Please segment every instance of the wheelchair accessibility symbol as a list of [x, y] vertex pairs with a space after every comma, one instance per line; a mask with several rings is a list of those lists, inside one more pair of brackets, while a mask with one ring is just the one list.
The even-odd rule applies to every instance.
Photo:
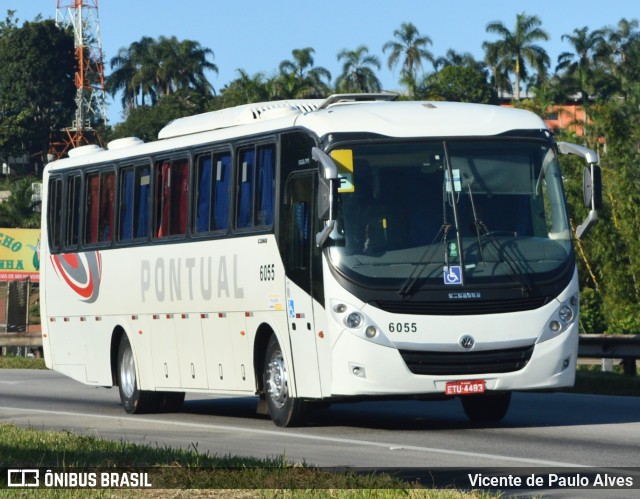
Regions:
[[445, 266], [443, 271], [444, 279], [444, 285], [458, 285], [462, 284], [462, 273], [461, 266], [451, 266], [447, 267]]

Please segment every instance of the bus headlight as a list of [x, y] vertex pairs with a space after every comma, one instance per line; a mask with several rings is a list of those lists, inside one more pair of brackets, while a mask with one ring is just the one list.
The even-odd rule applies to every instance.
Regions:
[[563, 305], [559, 310], [559, 317], [562, 322], [566, 324], [570, 322], [573, 318], [574, 317], [574, 313], [573, 309], [569, 306], [567, 305]]
[[547, 325], [539, 338], [538, 343], [540, 343], [555, 337], [567, 330], [575, 321], [578, 313], [578, 299], [576, 296], [572, 296], [567, 302], [561, 303], [560, 307], [554, 312], [547, 323]]
[[350, 328], [355, 329], [359, 328], [363, 323], [364, 319], [361, 313], [357, 312], [353, 312], [345, 317], [344, 322], [346, 326]]

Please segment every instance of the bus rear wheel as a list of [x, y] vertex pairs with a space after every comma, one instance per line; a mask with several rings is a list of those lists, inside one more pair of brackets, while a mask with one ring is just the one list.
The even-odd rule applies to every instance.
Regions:
[[289, 371], [281, 348], [276, 337], [272, 335], [267, 346], [263, 371], [263, 386], [270, 417], [275, 424], [280, 427], [298, 426], [302, 421], [306, 410], [305, 400], [289, 396]]
[[474, 422], [481, 423], [495, 423], [501, 421], [504, 417], [509, 409], [511, 398], [511, 392], [503, 392], [501, 393], [487, 393], [480, 395], [470, 395], [460, 397], [464, 411], [469, 419]]
[[152, 412], [157, 409], [161, 398], [157, 392], [146, 391], [138, 389], [135, 361], [131, 345], [126, 335], [123, 335], [119, 345], [117, 371], [117, 379], [121, 401], [126, 412], [130, 414], [138, 414]]

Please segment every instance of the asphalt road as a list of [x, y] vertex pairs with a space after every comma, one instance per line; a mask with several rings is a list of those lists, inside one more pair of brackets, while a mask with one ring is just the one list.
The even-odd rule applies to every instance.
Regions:
[[[381, 468], [428, 468], [453, 467], [466, 469], [514, 467], [535, 467], [553, 471], [569, 466], [615, 469], [637, 466], [640, 453], [640, 397], [612, 397], [557, 393], [515, 393], [509, 412], [501, 424], [488, 427], [475, 426], [468, 421], [458, 400], [442, 402], [408, 401], [365, 402], [334, 405], [313, 415], [305, 428], [278, 429], [267, 417], [255, 415], [256, 399], [189, 394], [181, 413], [137, 416], [125, 414], [121, 406], [117, 390], [85, 386], [54, 372], [33, 370], [0, 370], [0, 422], [45, 429], [63, 429], [83, 434], [161, 446], [190, 447], [209, 454], [272, 457], [284, 454], [287, 460], [319, 466]], [[634, 495], [624, 494], [619, 497], [640, 496], [640, 475], [639, 470], [626, 470], [636, 474]]]

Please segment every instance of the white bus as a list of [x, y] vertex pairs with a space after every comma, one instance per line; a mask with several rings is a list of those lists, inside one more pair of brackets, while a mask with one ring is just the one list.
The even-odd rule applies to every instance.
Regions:
[[258, 396], [258, 413], [268, 413], [279, 427], [300, 424], [308, 408], [340, 401], [379, 398], [461, 399], [466, 414], [474, 421], [498, 421], [506, 414], [513, 390], [549, 390], [573, 385], [578, 341], [578, 279], [558, 153], [574, 153], [585, 158], [585, 200], [591, 211], [577, 232], [583, 235], [596, 220], [600, 188], [596, 153], [580, 146], [556, 142], [542, 120], [530, 112], [493, 106], [438, 102], [398, 102], [386, 93], [247, 105], [176, 120], [160, 131], [159, 140], [147, 144], [135, 138], [117, 139], [103, 148], [88, 145], [70, 151], [70, 157], [51, 163], [45, 168], [42, 224], [41, 309], [46, 366], [88, 385], [117, 386], [127, 413], [177, 410], [188, 392]]

